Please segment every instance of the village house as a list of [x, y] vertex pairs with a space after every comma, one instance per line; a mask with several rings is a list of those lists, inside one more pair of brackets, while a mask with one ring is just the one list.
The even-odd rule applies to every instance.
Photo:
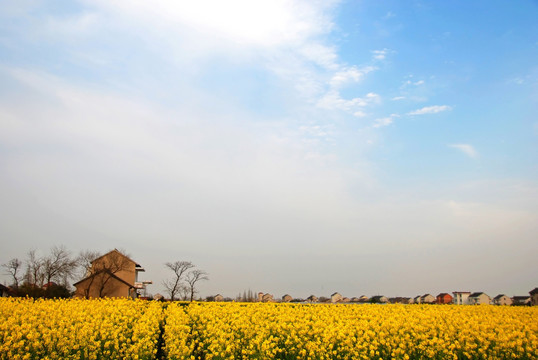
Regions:
[[218, 294], [214, 296], [214, 301], [217, 302], [222, 302], [224, 301], [224, 297], [220, 294]]
[[417, 296], [413, 298], [413, 303], [416, 304], [421, 304], [422, 302], [422, 296], [420, 295]]
[[494, 297], [492, 302], [493, 302], [494, 305], [512, 305], [512, 299], [509, 297], [503, 294], [500, 294], [495, 297]]
[[491, 300], [491, 298], [486, 294], [482, 292], [476, 292], [471, 294], [468, 298], [469, 304], [474, 305], [490, 304]]
[[453, 293], [453, 303], [457, 305], [468, 305], [469, 303], [469, 299], [468, 299], [471, 293], [472, 292], [462, 291], [456, 291], [454, 292]]
[[450, 294], [446, 293], [441, 293], [437, 295], [436, 299], [436, 303], [439, 304], [452, 304], [453, 300], [453, 298]]
[[140, 282], [138, 278], [138, 274], [145, 271], [141, 266], [119, 251], [115, 249], [107, 253], [92, 261], [85, 278], [74, 284], [76, 289], [73, 297], [84, 298], [121, 297], [126, 297], [135, 298], [139, 296], [138, 290], [144, 291], [147, 284], [151, 283], [150, 281]]
[[11, 292], [9, 288], [1, 284], [0, 285], [0, 297], [9, 297]]
[[282, 302], [291, 302], [293, 299], [294, 298], [290, 295], [288, 294], [284, 294], [286, 295], [282, 296]]
[[386, 297], [381, 295], [377, 295], [370, 298], [370, 300], [371, 303], [381, 304], [385, 304], [389, 303], [389, 299]]
[[512, 305], [517, 306], [522, 306], [531, 305], [531, 296], [513, 296], [512, 299], [513, 302]]
[[426, 294], [420, 297], [420, 303], [427, 304], [431, 304], [435, 303], [436, 299], [433, 295], [429, 294]]
[[273, 295], [268, 293], [259, 292], [258, 295], [258, 302], [274, 302]]
[[538, 305], [538, 287], [530, 291], [529, 293], [531, 296], [531, 305], [536, 306]]
[[331, 302], [334, 303], [341, 302], [342, 300], [342, 295], [337, 292], [336, 292], [331, 295]]
[[308, 302], [312, 303], [316, 303], [320, 300], [317, 299], [319, 298], [314, 295], [310, 295], [306, 300]]

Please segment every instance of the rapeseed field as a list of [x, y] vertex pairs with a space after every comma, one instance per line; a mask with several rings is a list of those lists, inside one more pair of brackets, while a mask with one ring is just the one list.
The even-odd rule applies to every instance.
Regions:
[[538, 359], [538, 307], [463, 306], [443, 305], [322, 305], [247, 303], [163, 303], [133, 300], [39, 300], [2, 298], [0, 302], [0, 359], [226, 359], [466, 359]]

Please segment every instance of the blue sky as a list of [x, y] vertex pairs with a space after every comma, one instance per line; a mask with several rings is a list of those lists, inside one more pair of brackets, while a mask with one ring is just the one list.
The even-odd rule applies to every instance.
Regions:
[[383, 294], [404, 296], [462, 290], [523, 295], [535, 286], [538, 221], [538, 61], [538, 6], [537, 2], [331, 1], [152, 1], [1, 1], [0, 26], [0, 173], [2, 264], [35, 248], [45, 253], [51, 246], [63, 244], [73, 250], [123, 248], [147, 268], [147, 277], [155, 281], [152, 292], [162, 292], [161, 281], [167, 276], [163, 262], [189, 259], [210, 273], [211, 280], [201, 286], [201, 296], [219, 293], [232, 297], [246, 289], [304, 297], [340, 292], [346, 296]]

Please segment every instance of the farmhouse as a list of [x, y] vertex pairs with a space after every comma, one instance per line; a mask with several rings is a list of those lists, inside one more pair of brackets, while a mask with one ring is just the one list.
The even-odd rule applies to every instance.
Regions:
[[511, 298], [503, 294], [500, 294], [493, 298], [493, 304], [498, 305], [512, 305], [512, 301], [513, 302]]
[[76, 289], [74, 297], [85, 298], [118, 297], [127, 297], [134, 298], [138, 297], [137, 290], [145, 290], [145, 285], [152, 282], [139, 282], [138, 274], [145, 271], [141, 266], [125, 255], [115, 249], [92, 261], [85, 278], [74, 284]]
[[476, 305], [486, 304], [490, 304], [491, 300], [491, 298], [486, 294], [482, 292], [476, 292], [469, 295], [468, 301], [469, 299], [469, 304]]

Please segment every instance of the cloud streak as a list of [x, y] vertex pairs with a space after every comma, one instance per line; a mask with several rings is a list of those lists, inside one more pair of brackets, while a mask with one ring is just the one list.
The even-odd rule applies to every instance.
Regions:
[[474, 159], [478, 157], [478, 153], [472, 145], [466, 144], [450, 144], [449, 147], [457, 149], [469, 157]]
[[436, 105], [432, 106], [429, 106], [409, 112], [408, 115], [421, 115], [434, 114], [451, 110], [452, 108], [451, 106], [445, 105]]

